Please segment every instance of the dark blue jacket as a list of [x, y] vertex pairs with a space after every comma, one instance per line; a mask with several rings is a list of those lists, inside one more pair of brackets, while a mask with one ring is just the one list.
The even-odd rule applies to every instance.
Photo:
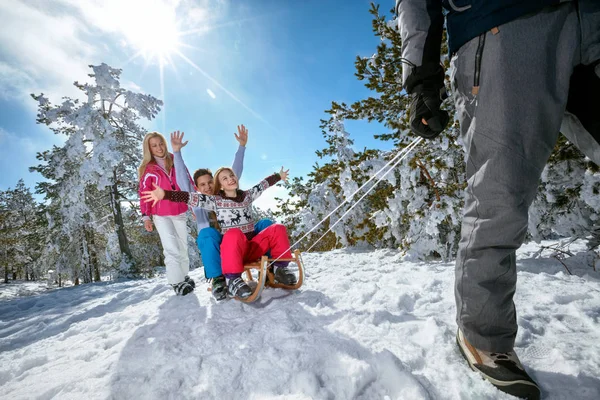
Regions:
[[449, 48], [450, 54], [456, 52], [460, 47], [471, 39], [493, 28], [501, 25], [528, 14], [533, 13], [551, 5], [558, 4], [561, 0], [442, 0], [444, 7], [449, 11], [447, 15], [447, 25]]
[[396, 10], [398, 15], [399, 27], [403, 42], [402, 47], [403, 57], [418, 66], [428, 63], [439, 63], [441, 42], [445, 15], [447, 20], [449, 51], [452, 56], [460, 47], [471, 39], [489, 30], [518, 18], [541, 10], [546, 7], [570, 0], [396, 0]]

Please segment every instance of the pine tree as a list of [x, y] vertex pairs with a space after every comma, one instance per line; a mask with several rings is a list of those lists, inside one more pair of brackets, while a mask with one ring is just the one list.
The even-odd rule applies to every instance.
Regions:
[[530, 237], [538, 242], [543, 239], [552, 239], [560, 237], [589, 238], [588, 247], [591, 249], [598, 246], [600, 238], [600, 168], [588, 159], [571, 143], [561, 134], [549, 161], [542, 174], [537, 195], [529, 211], [529, 231]]
[[84, 257], [84, 263], [89, 271], [89, 264], [95, 256], [89, 253], [89, 246], [98, 223], [103, 227], [107, 227], [107, 218], [117, 240], [106, 241], [118, 245], [119, 259], [115, 261], [124, 275], [137, 275], [139, 270], [134, 261], [123, 216], [122, 202], [137, 195], [137, 167], [140, 161], [140, 147], [145, 131], [137, 122], [142, 118], [152, 120], [159, 111], [163, 102], [150, 95], [135, 93], [120, 87], [119, 81], [121, 70], [112, 68], [105, 64], [91, 66], [94, 83], [86, 84], [75, 82], [75, 86], [85, 94], [86, 101], [67, 98], [59, 105], [53, 106], [44, 95], [32, 96], [38, 103], [38, 123], [47, 125], [54, 133], [66, 135], [65, 145], [37, 155], [43, 164], [32, 168], [54, 183], [40, 186], [39, 190], [47, 195], [57, 204], [65, 234], [71, 238], [81, 240], [82, 246], [78, 252]]
[[[321, 121], [321, 128], [329, 147], [316, 153], [321, 158], [333, 157], [323, 165], [315, 165], [306, 184], [301, 180], [294, 180], [290, 187], [291, 199], [282, 208], [282, 213], [290, 218], [289, 222], [298, 227], [297, 233], [305, 232], [348, 196], [352, 189], [360, 187], [400, 151], [410, 145], [416, 138], [408, 128], [408, 99], [402, 88], [401, 38], [395, 21], [388, 21], [386, 16], [380, 14], [378, 5], [372, 4], [370, 11], [373, 16], [373, 32], [381, 41], [372, 57], [357, 57], [355, 64], [357, 78], [373, 91], [375, 95], [351, 104], [332, 102], [329, 119]], [[334, 246], [367, 243], [377, 246], [395, 246], [416, 257], [435, 256], [451, 257], [456, 253], [459, 236], [463, 192], [465, 185], [462, 149], [457, 141], [457, 125], [454, 124], [435, 140], [418, 145], [394, 171], [390, 173], [366, 195], [358, 207], [344, 219], [343, 228], [333, 230], [336, 237]], [[346, 120], [366, 120], [380, 122], [388, 131], [373, 135], [376, 139], [393, 142], [397, 150], [390, 152], [368, 149], [352, 154], [336, 145], [339, 135], [339, 127]], [[371, 187], [367, 186], [351, 200], [356, 201]], [[334, 225], [337, 216], [332, 215], [333, 219], [324, 223]], [[452, 105], [447, 101], [448, 111], [453, 114]], [[310, 201], [320, 195], [321, 203]], [[341, 207], [342, 213], [350, 207]], [[345, 140], [351, 144], [346, 134]]]
[[[465, 186], [464, 156], [458, 129], [458, 122], [454, 121], [438, 138], [422, 143], [411, 152], [408, 159], [365, 197], [354, 216], [348, 215], [343, 228], [334, 228], [327, 241], [318, 246], [319, 251], [364, 242], [379, 246], [397, 246], [416, 258], [431, 255], [450, 258], [455, 256], [458, 244]], [[291, 227], [296, 239], [303, 236], [348, 196], [348, 192], [361, 185], [395, 153], [368, 149], [353, 154], [337, 145], [344, 120], [366, 120], [380, 122], [388, 131], [374, 135], [377, 140], [390, 141], [399, 149], [404, 149], [416, 138], [409, 130], [409, 100], [402, 86], [402, 68], [408, 68], [401, 56], [402, 41], [397, 28], [397, 20], [380, 14], [378, 5], [371, 4], [374, 34], [381, 39], [375, 54], [369, 57], [357, 57], [355, 64], [357, 77], [374, 95], [351, 104], [333, 102], [327, 113], [331, 116], [320, 124], [328, 147], [316, 153], [327, 162], [315, 165], [306, 182], [296, 177], [289, 186], [291, 198], [282, 204], [280, 213]], [[590, 249], [600, 244], [600, 169], [561, 136], [543, 173], [538, 194], [530, 210], [530, 236], [537, 240], [561, 236], [588, 237]], [[310, 246], [339, 218], [340, 212], [336, 212], [303, 241], [304, 248]], [[444, 68], [449, 69], [445, 31], [441, 52]], [[444, 106], [451, 116], [455, 113], [452, 102], [447, 101]], [[348, 135], [344, 134], [344, 142], [351, 144]], [[361, 190], [352, 201], [363, 195]]]
[[24, 278], [26, 280], [34, 280], [40, 274], [34, 267], [36, 262], [40, 255], [40, 246], [37, 241], [36, 230], [38, 223], [37, 204], [30, 189], [26, 187], [24, 181], [20, 179], [14, 189], [9, 189], [0, 193], [0, 226], [2, 247], [4, 251], [2, 255], [4, 267], [4, 281], [8, 281], [9, 269], [12, 274], [12, 279]]
[[4, 191], [0, 191], [0, 252], [1, 250], [0, 259], [2, 260], [1, 265], [3, 269], [3, 280], [5, 284], [9, 282], [10, 263], [9, 256], [9, 249], [16, 243], [16, 239], [14, 235], [14, 229], [11, 223], [11, 217], [8, 206], [7, 197], [7, 193]]

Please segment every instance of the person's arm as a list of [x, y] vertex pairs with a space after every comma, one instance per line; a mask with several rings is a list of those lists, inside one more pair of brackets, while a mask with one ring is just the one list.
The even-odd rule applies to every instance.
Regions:
[[216, 211], [216, 205], [215, 196], [207, 195], [197, 192], [189, 192], [165, 190], [156, 185], [153, 185], [155, 189], [143, 191], [141, 198], [144, 202], [151, 203], [153, 207], [160, 200], [166, 200], [174, 202], [186, 203], [193, 207], [199, 207], [208, 210]]
[[232, 169], [238, 178], [238, 181], [241, 177], [243, 172], [243, 164], [246, 146], [248, 138], [248, 131], [243, 124], [237, 127], [238, 129], [238, 134], [234, 133], [235, 139], [239, 142], [239, 146], [234, 158]]
[[287, 182], [289, 170], [284, 170], [283, 166], [280, 172], [269, 176], [259, 183], [251, 188], [248, 192], [250, 193], [252, 201], [256, 200], [266, 189], [273, 186], [281, 180]]
[[150, 189], [154, 184], [158, 184], [158, 178], [155, 174], [151, 173], [145, 172], [140, 180], [139, 187], [140, 209], [142, 216], [142, 220], [145, 228], [148, 232], [152, 232], [153, 228], [152, 229], [151, 213], [153, 205], [151, 205], [143, 200], [142, 197], [143, 192]]
[[396, 0], [396, 9], [398, 16], [398, 24], [400, 33], [402, 40], [402, 58], [415, 66], [413, 67], [405, 64], [403, 66], [403, 81], [405, 85], [409, 76], [414, 73], [414, 67], [417, 67], [439, 66], [444, 18], [442, 11], [442, 0]]
[[173, 152], [175, 172], [176, 174], [176, 181], [180, 189], [187, 192], [195, 192], [196, 190], [191, 179], [187, 168], [182, 157], [181, 149], [187, 145], [188, 141], [183, 142], [184, 133], [177, 131], [172, 133], [171, 134], [171, 144]]
[[410, 125], [413, 132], [427, 139], [435, 138], [444, 130], [449, 121], [449, 115], [439, 107], [445, 97], [444, 70], [440, 63], [441, 44], [444, 20], [441, 0], [397, 0], [396, 5], [400, 35], [402, 39], [403, 75], [404, 87], [407, 93], [411, 95], [410, 116]]
[[183, 160], [181, 150], [173, 153], [174, 160], [174, 164], [176, 176], [176, 181], [181, 191], [190, 192], [194, 192], [197, 190], [192, 185], [188, 170]]

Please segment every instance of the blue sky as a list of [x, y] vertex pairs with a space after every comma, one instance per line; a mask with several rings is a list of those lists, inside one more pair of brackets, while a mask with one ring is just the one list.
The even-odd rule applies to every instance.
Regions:
[[[121, 80], [122, 86], [162, 98], [166, 105], [158, 118], [144, 126], [167, 135], [174, 130], [182, 130], [190, 142], [184, 150], [184, 158], [190, 170], [202, 167], [215, 168], [230, 164], [237, 146], [233, 134], [238, 124], [245, 124], [250, 134], [241, 186], [246, 188], [285, 165], [293, 176], [306, 176], [317, 159], [314, 151], [325, 146], [318, 124], [333, 100], [351, 103], [370, 94], [355, 77], [354, 60], [357, 55], [368, 56], [375, 52], [378, 40], [372, 33], [369, 1], [355, 0], [257, 0], [249, 1], [217, 0], [194, 1], [184, 0], [74, 0], [32, 1], [3, 0], [0, 4], [0, 118], [0, 140], [5, 156], [0, 159], [0, 191], [14, 186], [21, 177], [32, 188], [42, 177], [28, 172], [28, 167], [38, 164], [34, 154], [64, 140], [35, 122], [36, 104], [28, 93], [46, 93], [55, 104], [63, 96], [79, 96], [79, 91], [71, 85], [74, 80], [85, 81], [91, 70], [86, 66], [103, 62], [123, 70]], [[357, 146], [383, 146], [371, 136], [384, 130], [381, 126], [364, 122], [350, 122], [346, 126]], [[159, 56], [162, 50], [164, 60], [162, 86]], [[388, 11], [393, 5], [391, 1], [382, 3], [382, 11]], [[179, 46], [174, 50], [172, 37], [176, 30]], [[282, 190], [273, 190], [270, 195], [281, 195]]]

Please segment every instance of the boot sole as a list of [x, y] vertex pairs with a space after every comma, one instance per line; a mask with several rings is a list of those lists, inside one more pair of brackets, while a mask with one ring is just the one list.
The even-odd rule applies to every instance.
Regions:
[[473, 365], [466, 354], [461, 345], [457, 333], [456, 342], [461, 354], [468, 364], [471, 369], [493, 385], [499, 390], [501, 391], [520, 398], [531, 400], [539, 400], [541, 395], [540, 390], [538, 386], [530, 382], [522, 380], [512, 381], [508, 382], [504, 381], [499, 381], [485, 374]]

